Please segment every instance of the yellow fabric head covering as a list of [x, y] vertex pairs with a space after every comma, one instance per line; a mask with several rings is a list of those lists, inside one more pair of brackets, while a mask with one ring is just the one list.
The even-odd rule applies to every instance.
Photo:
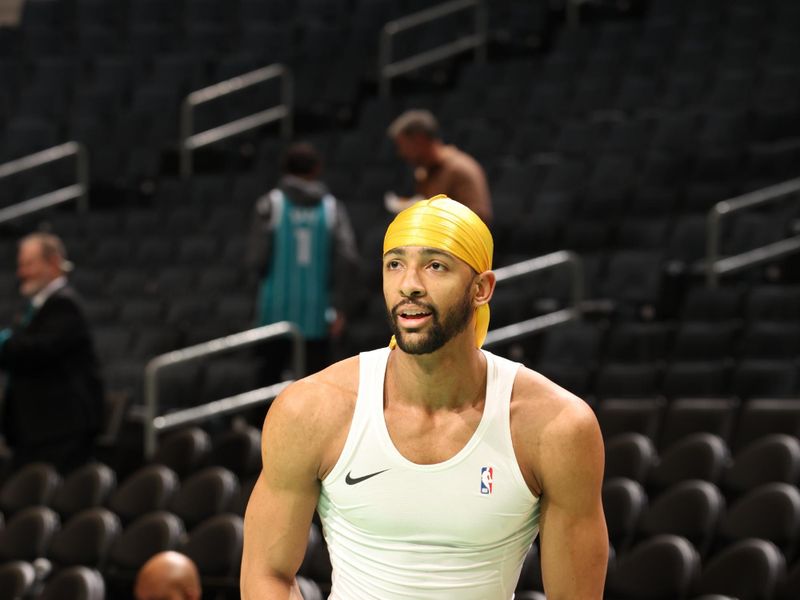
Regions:
[[[383, 254], [392, 249], [405, 246], [421, 246], [443, 250], [462, 260], [479, 273], [492, 269], [493, 238], [486, 224], [471, 210], [464, 205], [451, 199], [444, 195], [438, 195], [426, 200], [418, 202], [398, 214], [389, 226], [385, 235], [383, 247]], [[475, 320], [476, 347], [481, 348], [488, 330], [490, 313], [489, 306], [485, 304], [476, 309]], [[395, 347], [396, 343], [393, 336], [389, 346]]]

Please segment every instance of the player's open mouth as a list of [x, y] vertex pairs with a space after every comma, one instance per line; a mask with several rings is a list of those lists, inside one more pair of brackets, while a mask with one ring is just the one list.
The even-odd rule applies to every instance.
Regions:
[[400, 320], [408, 324], [416, 324], [421, 322], [430, 317], [432, 313], [418, 308], [410, 308], [402, 310], [397, 313]]
[[407, 319], [420, 319], [428, 316], [432, 313], [426, 312], [400, 312], [400, 316]]

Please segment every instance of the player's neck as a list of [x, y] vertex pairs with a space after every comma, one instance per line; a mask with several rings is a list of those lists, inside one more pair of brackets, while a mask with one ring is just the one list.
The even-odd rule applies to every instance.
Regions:
[[486, 379], [486, 360], [483, 354], [475, 348], [473, 336], [466, 336], [462, 340], [460, 335], [435, 352], [423, 355], [408, 354], [397, 348], [390, 355], [386, 378], [386, 394], [394, 401], [422, 406], [430, 410], [457, 408], [482, 400]]

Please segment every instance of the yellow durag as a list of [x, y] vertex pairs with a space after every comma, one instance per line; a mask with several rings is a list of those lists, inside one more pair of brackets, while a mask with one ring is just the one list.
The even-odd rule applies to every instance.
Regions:
[[[384, 237], [383, 253], [398, 247], [411, 246], [422, 246], [445, 251], [460, 259], [480, 273], [491, 269], [493, 252], [493, 238], [487, 226], [475, 213], [464, 205], [451, 199], [444, 195], [438, 195], [426, 200], [418, 202], [398, 214], [389, 226]], [[488, 330], [490, 314], [488, 303], [476, 308], [475, 319], [476, 347], [481, 348]], [[395, 347], [396, 342], [393, 336], [389, 346]]]

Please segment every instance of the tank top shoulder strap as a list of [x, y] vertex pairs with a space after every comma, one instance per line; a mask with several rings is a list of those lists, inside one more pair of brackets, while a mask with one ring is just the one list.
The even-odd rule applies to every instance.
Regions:
[[496, 409], [507, 412], [510, 406], [510, 399], [514, 383], [520, 364], [499, 356], [493, 354], [487, 351], [483, 351], [487, 361], [487, 396], [491, 397], [498, 405]]
[[346, 469], [364, 433], [370, 429], [370, 421], [375, 412], [375, 404], [379, 405], [382, 415], [383, 393], [383, 388], [386, 366], [390, 350], [388, 347], [359, 354], [359, 386], [352, 420], [345, 444], [335, 465], [325, 479], [332, 480]]
[[490, 417], [493, 424], [488, 434], [494, 438], [495, 442], [500, 444], [509, 451], [513, 452], [511, 440], [510, 419], [510, 404], [513, 387], [520, 364], [483, 350], [487, 363], [487, 392], [485, 410], [490, 411]]

